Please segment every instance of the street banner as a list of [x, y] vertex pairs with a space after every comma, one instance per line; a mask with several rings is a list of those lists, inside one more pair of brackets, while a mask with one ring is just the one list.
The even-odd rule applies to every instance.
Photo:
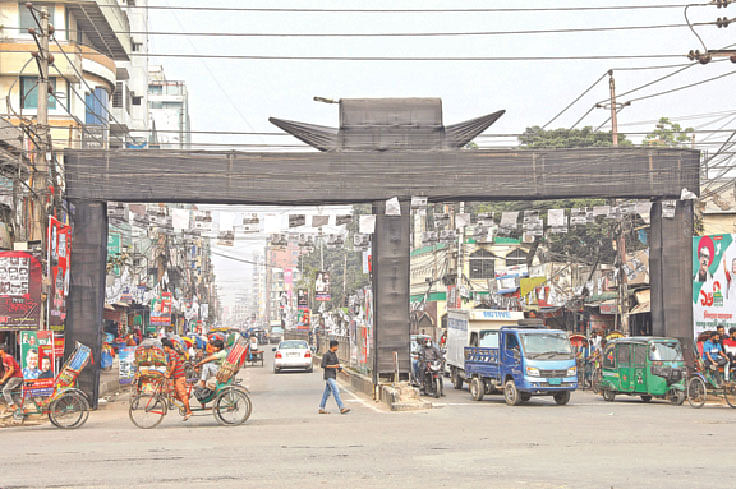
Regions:
[[50, 286], [49, 302], [49, 328], [58, 332], [63, 332], [66, 315], [66, 298], [68, 294], [70, 261], [71, 253], [72, 230], [71, 226], [67, 226], [53, 217], [50, 217], [47, 238], [49, 253]]
[[162, 292], [160, 298], [156, 299], [152, 299], [150, 317], [150, 323], [157, 325], [169, 325], [171, 321], [171, 292]]
[[376, 217], [372, 213], [367, 215], [360, 215], [359, 220], [359, 232], [362, 234], [370, 234], [374, 233], [375, 227]]
[[289, 228], [305, 226], [306, 222], [306, 218], [305, 214], [290, 214], [289, 217]]
[[20, 338], [21, 364], [25, 387], [31, 397], [49, 397], [53, 391], [55, 374], [54, 347], [53, 331], [23, 331]]
[[315, 287], [315, 299], [318, 301], [327, 301], [331, 300], [330, 289], [330, 273], [326, 271], [318, 271], [316, 276]]
[[308, 290], [304, 289], [298, 289], [297, 304], [300, 309], [309, 307], [308, 306], [309, 300], [309, 294]]
[[727, 331], [736, 325], [736, 252], [735, 235], [729, 234], [721, 235], [699, 236], [693, 236], [693, 306], [694, 332], [695, 338], [704, 331], [715, 330], [717, 326], [723, 325]]
[[343, 215], [336, 215], [336, 226], [340, 226], [348, 224], [352, 222], [353, 218], [352, 214], [347, 214]]
[[134, 363], [136, 346], [120, 348], [118, 353], [119, 355], [119, 384], [128, 384], [132, 383], [135, 373], [135, 367]]
[[37, 256], [27, 252], [0, 252], [0, 331], [37, 330], [39, 325], [41, 310], [41, 264]]
[[327, 226], [329, 222], [329, 216], [326, 215], [322, 216], [318, 215], [314, 215], [313, 217], [312, 215], [312, 227], [318, 227]]

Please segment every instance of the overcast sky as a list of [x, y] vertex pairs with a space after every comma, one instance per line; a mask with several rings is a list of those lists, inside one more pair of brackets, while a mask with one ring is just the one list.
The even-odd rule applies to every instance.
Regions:
[[[337, 106], [313, 102], [311, 97], [388, 97], [433, 96], [442, 98], [445, 123], [453, 123], [504, 108], [508, 111], [489, 131], [495, 133], [516, 133], [533, 124], [543, 124], [609, 68], [660, 65], [688, 62], [686, 58], [571, 61], [468, 61], [439, 62], [423, 61], [261, 61], [154, 58], [150, 62], [164, 64], [168, 77], [186, 80], [190, 93], [192, 127], [196, 130], [276, 131], [267, 121], [269, 115], [333, 126], [338, 124]], [[412, 38], [192, 38], [151, 36], [151, 53], [233, 54], [237, 55], [484, 56], [684, 54], [701, 45], [687, 27], [681, 28], [557, 34]], [[293, 32], [415, 32], [484, 31], [684, 24], [683, 8], [672, 9], [565, 12], [420, 13], [401, 14], [217, 12], [152, 10], [150, 20], [151, 31]], [[634, 104], [619, 115], [621, 130], [648, 130], [652, 125], [629, 127], [632, 122], [653, 120], [663, 115], [678, 116], [729, 110], [736, 76]], [[674, 3], [669, 0], [590, 0], [573, 2], [509, 1], [330, 1], [220, 1], [206, 2], [208, 6], [351, 8], [417, 8], [575, 6]], [[644, 95], [680, 86], [736, 69], [730, 62], [698, 66], [635, 94]], [[608, 83], [601, 83], [552, 127], [568, 127], [596, 101], [608, 98]], [[673, 70], [620, 71], [615, 74], [618, 91], [623, 92]], [[703, 26], [696, 28], [710, 49], [736, 42], [735, 30]], [[692, 22], [712, 21], [729, 11], [710, 6], [691, 8], [688, 13]], [[297, 143], [292, 137], [240, 136], [229, 141], [252, 143]], [[609, 116], [600, 108], [592, 112], [582, 123], [597, 126]], [[164, 4], [201, 6], [205, 3], [192, 0], [161, 0]], [[222, 142], [221, 136], [196, 136], [195, 142]], [[709, 119], [696, 119], [692, 125], [706, 123]]]
[[[261, 61], [152, 58], [150, 64], [163, 64], [168, 78], [185, 80], [189, 88], [191, 125], [194, 130], [277, 132], [267, 119], [272, 116], [334, 126], [338, 124], [337, 106], [313, 102], [311, 97], [442, 97], [445, 123], [454, 123], [504, 108], [508, 112], [488, 131], [494, 133], [517, 133], [532, 125], [542, 125], [609, 69], [688, 63], [685, 57], [656, 59], [545, 61], [369, 61]], [[687, 27], [679, 28], [560, 34], [398, 38], [238, 38], [151, 36], [151, 53], [314, 56], [544, 56], [684, 54], [701, 46]], [[455, 32], [684, 24], [683, 8], [674, 9], [567, 12], [415, 13], [403, 14], [210, 12], [193, 11], [151, 10], [150, 31], [296, 33], [343, 32]], [[734, 109], [732, 94], [736, 81], [734, 76], [696, 87], [634, 103], [619, 114], [620, 131], [646, 131], [654, 127], [652, 122], [661, 116], [679, 117]], [[161, 0], [162, 4], [195, 6], [353, 8], [458, 8], [621, 5], [673, 3], [669, 0], [504, 1], [371, 1], [227, 1]], [[735, 70], [736, 65], [722, 62], [696, 66], [619, 101], [674, 88]], [[608, 86], [605, 80], [550, 127], [568, 127], [594, 104], [608, 98]], [[620, 94], [674, 70], [615, 71], [617, 89]], [[194, 135], [194, 142], [297, 144], [292, 137]], [[711, 50], [736, 42], [736, 27], [721, 30], [713, 26], [695, 27]], [[233, 283], [247, 271], [242, 265], [215, 257], [216, 271], [225, 284]], [[709, 129], [736, 126], [731, 116], [682, 119], [683, 124]], [[691, 22], [707, 22], [730, 12], [712, 6], [689, 9]], [[596, 108], [582, 123], [596, 127], [608, 118], [609, 112]], [[515, 145], [515, 140], [480, 140], [480, 144]], [[233, 251], [249, 257], [249, 248], [241, 247]], [[716, 144], [727, 136], [722, 135], [709, 138]]]

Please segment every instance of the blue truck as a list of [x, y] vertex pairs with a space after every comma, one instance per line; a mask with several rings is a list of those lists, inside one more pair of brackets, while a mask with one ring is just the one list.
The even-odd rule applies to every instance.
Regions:
[[448, 311], [447, 361], [450, 366], [452, 382], [458, 390], [467, 382], [471, 395], [478, 402], [487, 394], [503, 394], [508, 405], [517, 405], [528, 400], [533, 396], [553, 396], [557, 404], [563, 405], [569, 402], [571, 392], [577, 388], [577, 374], [575, 361], [567, 333], [561, 330], [543, 328], [540, 323], [524, 319], [521, 312], [476, 310], [472, 311]]

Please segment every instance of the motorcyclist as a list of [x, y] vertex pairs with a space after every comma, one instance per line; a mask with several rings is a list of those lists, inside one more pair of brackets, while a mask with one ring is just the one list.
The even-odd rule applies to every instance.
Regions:
[[422, 342], [422, 347], [419, 352], [419, 360], [418, 358], [419, 369], [418, 367], [420, 386], [424, 386], [425, 375], [427, 374], [428, 366], [427, 368], [428, 363], [430, 364], [435, 360], [442, 360], [442, 355], [438, 348], [434, 344], [431, 338], [427, 338]]

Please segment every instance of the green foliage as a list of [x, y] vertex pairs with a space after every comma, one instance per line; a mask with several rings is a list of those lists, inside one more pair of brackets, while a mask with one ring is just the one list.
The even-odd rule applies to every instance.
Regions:
[[[543, 129], [538, 126], [527, 127], [525, 131], [519, 138], [519, 142], [523, 147], [534, 148], [567, 148], [590, 147], [605, 147], [612, 146], [612, 132], [606, 132], [594, 131], [591, 126], [586, 126], [581, 129], [569, 129], [563, 128], [548, 130]], [[625, 134], [618, 134], [618, 146], [632, 146], [632, 142], [626, 138]]]
[[692, 136], [695, 133], [693, 128], [682, 129], [680, 124], [671, 122], [668, 117], [661, 117], [656, 125], [655, 129], [650, 133], [646, 137], [643, 141], [643, 145], [654, 146], [677, 147], [685, 147], [690, 145]]

